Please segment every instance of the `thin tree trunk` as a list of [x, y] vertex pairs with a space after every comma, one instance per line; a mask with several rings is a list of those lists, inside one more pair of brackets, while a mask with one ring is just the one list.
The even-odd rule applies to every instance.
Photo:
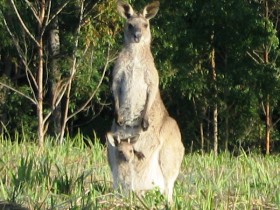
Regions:
[[38, 50], [38, 60], [39, 58], [38, 65], [38, 71], [37, 82], [38, 86], [37, 105], [38, 127], [38, 136], [39, 146], [43, 146], [44, 140], [44, 132], [43, 113], [43, 41], [41, 37], [41, 39], [37, 41], [39, 42], [40, 46]]
[[[270, 139], [271, 123], [270, 106], [270, 100], [269, 93], [266, 98], [265, 110], [266, 120], [266, 133], [265, 137], [266, 151], [267, 156], [270, 152]], [[264, 63], [267, 64], [269, 63], [269, 56], [268, 47], [265, 43], [264, 59]], [[269, 10], [268, 5], [268, 0], [265, 0], [264, 2], [264, 6], [265, 12], [264, 10], [265, 19], [267, 19], [268, 21], [269, 17], [268, 10]], [[267, 27], [266, 21], [265, 23], [265, 27]]]
[[229, 137], [229, 113], [228, 106], [225, 108], [227, 109], [226, 112], [225, 127], [225, 151], [228, 151]]
[[38, 138], [39, 146], [43, 146], [44, 140], [44, 124], [43, 105], [43, 61], [44, 63], [43, 57], [44, 53], [43, 48], [44, 50], [43, 40], [43, 36], [42, 31], [44, 19], [45, 18], [46, 4], [45, 0], [42, 0], [41, 4], [40, 5], [40, 18], [38, 22], [38, 30], [39, 34], [38, 39], [38, 63], [37, 82], [38, 87], [37, 98], [37, 107], [38, 127]]
[[[6, 99], [10, 91], [3, 87], [0, 87], [0, 107], [2, 108], [0, 111], [0, 132], [3, 133], [5, 129], [5, 126], [8, 121], [8, 117], [6, 108], [5, 103], [6, 103]], [[7, 55], [8, 56], [4, 57], [4, 74], [7, 78], [12, 79], [11, 77], [12, 69], [12, 63], [11, 58]]]
[[211, 118], [210, 120], [211, 116], [211, 108], [210, 106], [206, 109], [208, 110], [207, 113], [207, 131], [206, 135], [207, 139], [207, 152], [210, 152], [211, 144], [210, 139], [211, 139], [210, 135], [211, 123]]
[[203, 123], [201, 120], [200, 125], [200, 132], [201, 146], [201, 152], [204, 153], [204, 143], [205, 145], [204, 140], [204, 134], [203, 127]]
[[218, 153], [218, 111], [217, 104], [214, 104], [213, 115], [213, 130], [214, 146], [214, 153], [217, 157]]
[[[228, 151], [229, 137], [229, 115], [230, 117], [229, 109], [228, 100], [227, 100], [229, 93], [229, 89], [226, 85], [224, 95], [225, 95], [226, 103], [226, 108], [225, 125], [225, 141], [224, 148], [225, 146], [224, 150], [227, 151]], [[228, 72], [228, 54], [227, 50], [225, 50], [224, 65], [225, 72]]]
[[61, 103], [57, 103], [59, 87], [59, 83], [61, 80], [61, 73], [59, 67], [58, 60], [58, 56], [60, 53], [60, 43], [59, 32], [58, 17], [56, 16], [52, 22], [50, 26], [51, 28], [49, 33], [50, 55], [51, 59], [50, 60], [50, 83], [51, 97], [50, 102], [52, 110], [52, 116], [50, 122], [49, 130], [51, 134], [57, 136], [61, 131], [61, 121], [62, 123], [61, 114]]
[[76, 34], [76, 38], [75, 43], [73, 55], [73, 62], [69, 80], [66, 91], [66, 97], [65, 106], [64, 115], [62, 119], [61, 133], [60, 136], [59, 143], [62, 144], [64, 140], [64, 137], [68, 120], [69, 120], [69, 113], [70, 97], [72, 86], [72, 82], [77, 69], [77, 58], [76, 53], [78, 46], [79, 42], [79, 38], [82, 25], [82, 21], [84, 17], [84, 0], [82, 0], [80, 6], [80, 11], [79, 24], [77, 28]]
[[269, 96], [268, 94], [266, 103], [265, 107], [266, 111], [266, 133], [265, 137], [266, 151], [267, 156], [270, 152], [270, 134], [271, 126], [270, 111]]
[[[213, 46], [212, 46], [211, 55], [210, 54], [211, 63], [212, 75], [214, 94], [213, 92], [214, 97], [213, 110], [213, 134], [214, 152], [215, 156], [219, 155], [218, 154], [218, 108], [216, 100], [217, 98], [216, 75], [216, 71], [215, 54], [215, 50], [214, 46]], [[211, 37], [212, 43], [212, 45], [213, 45], [214, 37], [214, 31]]]

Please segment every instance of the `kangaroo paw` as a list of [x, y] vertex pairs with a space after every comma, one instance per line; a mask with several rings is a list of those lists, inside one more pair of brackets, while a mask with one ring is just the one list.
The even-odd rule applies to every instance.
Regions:
[[148, 119], [146, 119], [144, 118], [142, 122], [142, 127], [145, 132], [148, 128], [149, 126], [149, 124]]
[[120, 126], [123, 126], [125, 123], [123, 118], [119, 116], [118, 116], [117, 120], [117, 124]]
[[145, 158], [144, 154], [141, 152], [134, 150], [134, 153], [138, 159], [139, 160], [141, 160]]

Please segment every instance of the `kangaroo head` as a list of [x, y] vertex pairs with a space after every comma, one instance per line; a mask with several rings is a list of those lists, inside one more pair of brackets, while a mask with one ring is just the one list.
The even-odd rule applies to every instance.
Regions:
[[144, 8], [142, 13], [139, 13], [135, 12], [130, 4], [119, 1], [117, 7], [118, 11], [122, 17], [124, 17], [127, 21], [125, 27], [125, 42], [126, 44], [137, 43], [143, 43], [150, 44], [151, 40], [151, 36], [149, 20], [154, 17], [157, 13], [159, 9], [159, 1], [151, 2], [153, 3], [149, 4]]

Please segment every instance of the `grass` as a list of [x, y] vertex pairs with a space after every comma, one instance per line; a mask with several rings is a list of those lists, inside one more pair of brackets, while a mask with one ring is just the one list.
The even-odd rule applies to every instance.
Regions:
[[39, 148], [33, 143], [28, 142], [18, 143], [4, 140], [0, 140], [0, 209], [198, 209], [246, 209], [280, 209], [280, 156], [264, 156], [253, 154], [248, 155], [244, 153], [237, 158], [225, 153], [215, 157], [211, 154], [187, 154], [184, 159], [181, 172], [175, 185], [173, 206], [167, 206], [165, 199], [156, 189], [147, 193], [144, 197], [140, 198], [133, 194], [126, 196], [113, 190], [111, 176], [106, 157], [106, 148], [97, 141], [87, 146], [83, 142], [83, 136], [77, 136], [76, 138], [66, 141], [63, 145], [55, 146], [50, 141], [46, 142], [44, 148]]

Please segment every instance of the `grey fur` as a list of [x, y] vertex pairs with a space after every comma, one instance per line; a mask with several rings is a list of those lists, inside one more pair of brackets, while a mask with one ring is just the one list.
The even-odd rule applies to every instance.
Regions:
[[108, 153], [108, 161], [112, 172], [114, 185], [115, 189], [121, 188], [128, 192], [131, 190], [139, 193], [158, 187], [162, 193], [166, 195], [170, 204], [172, 201], [172, 195], [175, 181], [179, 173], [184, 154], [184, 147], [181, 140], [181, 136], [179, 128], [175, 120], [168, 115], [159, 93], [158, 94], [152, 106], [149, 117], [150, 125], [146, 132], [140, 132], [140, 133], [136, 141], [133, 145], [134, 150], [142, 153], [145, 158], [140, 160], [135, 157], [132, 162], [126, 161], [121, 161], [118, 148], [109, 142], [107, 151]]
[[[116, 123], [121, 126], [137, 127], [141, 125], [145, 130], [149, 125], [148, 115], [152, 105], [158, 91], [159, 79], [158, 72], [155, 66], [153, 57], [150, 49], [151, 37], [149, 19], [156, 15], [158, 9], [159, 3], [153, 3], [146, 6], [141, 14], [137, 14], [129, 4], [122, 2], [118, 2], [118, 10], [121, 15], [122, 16], [127, 19], [124, 35], [125, 39], [124, 47], [120, 53], [114, 67], [113, 74], [112, 90], [115, 102]], [[147, 19], [144, 17], [150, 17]]]
[[[181, 140], [181, 134], [178, 126], [175, 120], [169, 116], [161, 98], [158, 85], [159, 81], [158, 75], [150, 49], [150, 31], [149, 27], [145, 29], [145, 33], [140, 36], [133, 37], [132, 34], [127, 32], [129, 23], [141, 24], [148, 21], [145, 17], [151, 18], [155, 15], [149, 12], [157, 13], [159, 3], [153, 3], [145, 7], [143, 13], [139, 15], [135, 13], [131, 6], [127, 3], [119, 2], [118, 9], [122, 16], [129, 19], [125, 31], [125, 44], [124, 48], [121, 52], [115, 66], [113, 74], [113, 85], [112, 87], [115, 100], [116, 113], [117, 117], [112, 126], [111, 131], [107, 136], [108, 141], [108, 146], [107, 150], [109, 163], [113, 177], [114, 188], [121, 188], [128, 192], [132, 190], [138, 193], [158, 187], [163, 194], [165, 194], [169, 202], [172, 202], [172, 196], [175, 181], [179, 173], [184, 154], [184, 147]], [[122, 140], [134, 137], [133, 145], [121, 144]], [[136, 153], [130, 151], [138, 151], [146, 158], [135, 158]], [[117, 137], [119, 145], [113, 140], [108, 138], [113, 135]], [[143, 132], [140, 125], [144, 125], [144, 130]], [[145, 129], [145, 123], [149, 124]], [[120, 152], [125, 155], [121, 157]]]

